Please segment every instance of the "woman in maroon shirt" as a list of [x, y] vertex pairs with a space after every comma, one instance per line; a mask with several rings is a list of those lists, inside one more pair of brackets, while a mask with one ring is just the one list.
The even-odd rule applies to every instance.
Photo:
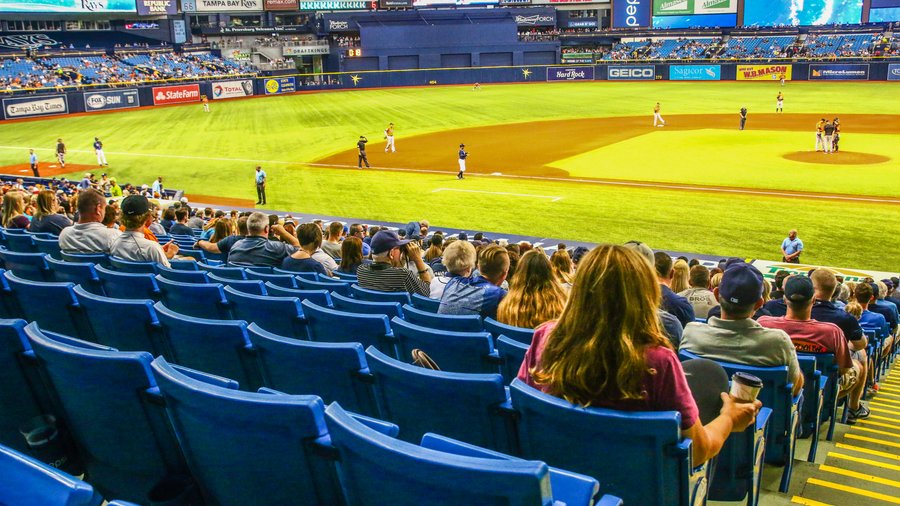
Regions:
[[30, 220], [24, 214], [24, 198], [22, 192], [15, 190], [11, 190], [3, 196], [2, 211], [2, 216], [0, 216], [1, 225], [6, 228], [17, 229], [28, 229], [30, 226]]
[[[720, 414], [704, 425], [681, 364], [661, 328], [657, 314], [660, 297], [660, 289], [652, 268], [643, 256], [622, 246], [604, 245], [596, 248], [583, 258], [579, 266], [569, 300], [559, 320], [539, 326], [518, 375], [519, 379], [545, 392], [579, 405], [631, 411], [678, 411], [682, 417], [682, 433], [693, 440], [693, 459], [696, 466], [718, 454], [730, 432], [743, 430], [753, 422], [762, 403], [738, 404], [722, 389], [717, 392], [721, 400]], [[707, 361], [696, 361], [706, 366], [719, 367]]]

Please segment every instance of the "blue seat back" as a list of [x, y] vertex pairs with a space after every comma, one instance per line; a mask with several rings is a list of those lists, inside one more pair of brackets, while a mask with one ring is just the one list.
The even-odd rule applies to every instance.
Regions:
[[410, 294], [406, 292], [385, 292], [367, 289], [363, 288], [356, 284], [351, 284], [350, 289], [351, 293], [346, 295], [352, 296], [361, 300], [376, 302], [396, 302], [402, 305], [411, 304]]
[[403, 317], [403, 312], [399, 303], [395, 302], [372, 302], [345, 296], [338, 293], [332, 293], [331, 298], [334, 309], [359, 314], [367, 314], [384, 315], [389, 318], [398, 317]]
[[273, 274], [275, 269], [271, 266], [259, 265], [248, 265], [244, 267], [245, 272], [254, 272], [264, 274]]
[[340, 466], [344, 488], [350, 504], [388, 504], [400, 506], [416, 506], [422, 504], [441, 506], [466, 505], [553, 506], [548, 467], [543, 462], [490, 459], [456, 455], [428, 449], [396, 439], [369, 428], [353, 418], [336, 403], [326, 408], [326, 421], [331, 441], [340, 456]]
[[320, 398], [312, 396], [274, 395], [238, 391], [209, 384], [180, 373], [162, 358], [157, 358], [152, 365], [170, 417], [193, 475], [198, 481], [208, 504], [245, 504], [331, 506], [342, 503], [339, 486], [333, 465], [314, 454], [313, 445], [325, 439], [327, 431], [324, 421], [324, 407]]
[[171, 350], [174, 362], [179, 365], [207, 373], [237, 380], [245, 389], [254, 390], [260, 386], [259, 372], [250, 354], [251, 345], [247, 333], [247, 324], [243, 321], [212, 320], [193, 317], [173, 311], [161, 303], [157, 303], [154, 307], [167, 339], [167, 347]]
[[74, 290], [75, 285], [71, 283], [40, 282], [23, 279], [6, 270], [3, 274], [21, 311], [24, 318], [30, 322], [38, 322], [44, 329], [66, 335], [77, 337], [90, 341], [93, 337], [89, 323], [80, 308], [75, 297]]
[[319, 276], [316, 272], [308, 271], [299, 272], [281, 269], [276, 267], [272, 269], [273, 273], [280, 274], [286, 274], [291, 275], [297, 278], [301, 278], [306, 280], [315, 281], [319, 280]]
[[191, 260], [171, 259], [169, 262], [172, 269], [176, 270], [187, 271], [199, 271], [198, 262]]
[[144, 273], [157, 274], [157, 262], [133, 261], [111, 256], [109, 260], [110, 266], [113, 269], [120, 272], [135, 273]]
[[371, 380], [363, 348], [359, 343], [321, 343], [292, 339], [269, 332], [252, 323], [247, 329], [260, 365], [264, 386], [290, 394], [319, 396], [326, 402], [339, 402], [353, 412], [378, 417]]
[[210, 273], [223, 278], [236, 279], [240, 280], [247, 279], [244, 268], [238, 267], [234, 267], [214, 266], [202, 263], [197, 265], [202, 270], [204, 270]]
[[306, 316], [311, 341], [326, 342], [359, 343], [365, 347], [375, 346], [392, 356], [396, 353], [393, 335], [388, 318], [383, 315], [363, 315], [334, 310], [314, 304], [308, 300], [302, 302], [304, 315]]
[[381, 412], [381, 418], [396, 424], [400, 427], [400, 438], [409, 442], [418, 442], [426, 432], [433, 432], [473, 444], [512, 454], [516, 451], [514, 429], [502, 376], [498, 374], [465, 374], [430, 370], [397, 361], [371, 347], [366, 350], [370, 371], [375, 378], [375, 389]]
[[207, 260], [205, 253], [203, 250], [188, 248], [180, 248], [178, 254], [180, 255], [193, 258], [199, 262], [206, 262]]
[[[815, 356], [809, 355], [798, 354], [798, 363], [804, 376], [803, 396], [804, 400], [801, 416], [802, 434], [809, 435], [814, 431], [818, 431], [824, 405], [824, 396], [826, 385], [823, 389], [823, 377], [822, 372], [817, 369], [817, 360]], [[813, 444], [817, 441], [814, 439]]]
[[219, 283], [225, 286], [229, 286], [236, 290], [249, 294], [262, 295], [266, 295], [265, 285], [263, 281], [257, 280], [243, 280], [221, 277], [211, 273], [208, 274], [210, 282], [215, 283]]
[[530, 346], [535, 329], [528, 329], [509, 325], [501, 323], [492, 318], [485, 318], [483, 322], [484, 330], [492, 334], [495, 339], [502, 335]]
[[354, 272], [354, 274], [342, 272], [338, 270], [333, 271], [334, 276], [343, 281], [351, 282], [352, 283], [356, 283], [358, 279], [357, 275]]
[[216, 283], [187, 283], [170, 280], [158, 275], [156, 280], [161, 292], [161, 299], [168, 309], [183, 314], [201, 318], [226, 320], [231, 319], [230, 305], [225, 297], [223, 285]]
[[398, 355], [402, 362], [412, 363], [412, 351], [417, 349], [423, 351], [437, 363], [441, 370], [463, 373], [477, 373], [490, 374], [499, 372], [499, 356], [494, 349], [492, 336], [485, 332], [453, 332], [434, 329], [412, 324], [396, 317], [391, 320], [391, 326], [397, 343]]
[[128, 273], [115, 271], [96, 264], [95, 269], [101, 281], [103, 288], [105, 294], [110, 297], [124, 299], [137, 299], [142, 300], [147, 299], [158, 300], [162, 296], [154, 274]]
[[[823, 408], [819, 418], [821, 422], [827, 421], [834, 415], [837, 405], [837, 396], [839, 392], [839, 385], [840, 371], [834, 354], [828, 353], [798, 353], [798, 359], [802, 357], [813, 357], [816, 362], [816, 370], [823, 376], [828, 378], [823, 391]], [[804, 403], [803, 415], [804, 423], [810, 420], [806, 417], [811, 415], [808, 409], [807, 403]]]
[[257, 280], [287, 288], [297, 288], [296, 278], [294, 276], [287, 274], [262, 273], [252, 269], [246, 269], [246, 277], [250, 280]]
[[495, 342], [496, 349], [501, 358], [501, 372], [507, 384], [516, 378], [523, 362], [526, 354], [530, 346], [502, 335]]
[[0, 504], [9, 505], [53, 505], [76, 506], [100, 506], [103, 502], [103, 498], [93, 490], [92, 486], [55, 468], [40, 462], [10, 448], [0, 445], [0, 469], [4, 469], [0, 476]]
[[160, 264], [157, 268], [159, 275], [168, 280], [189, 283], [209, 283], [210, 280], [207, 272], [198, 270], [185, 270], [168, 268]]
[[[521, 456], [527, 459], [541, 460], [552, 466], [585, 474], [599, 480], [603, 491], [620, 497], [628, 504], [690, 505], [693, 496], [689, 476], [691, 468], [690, 455], [690, 440], [681, 440], [681, 415], [674, 411], [650, 412], [628, 412], [599, 408], [585, 408], [539, 391], [516, 379], [510, 386], [512, 401], [518, 415], [518, 431]], [[707, 487], [704, 481], [702, 491]]]
[[266, 282], [266, 290], [269, 295], [283, 297], [296, 297], [302, 301], [307, 300], [317, 305], [330, 308], [333, 304], [330, 292], [323, 290], [304, 290], [288, 288], [276, 285], [270, 282]]
[[320, 276], [320, 281], [311, 281], [298, 276], [297, 281], [299, 288], [306, 290], [326, 290], [350, 297], [351, 295], [351, 284], [347, 282], [333, 281], [322, 281]]
[[299, 299], [292, 297], [277, 297], [248, 294], [227, 285], [224, 290], [226, 298], [230, 302], [232, 315], [236, 319], [255, 323], [261, 328], [276, 334], [296, 339], [308, 339], [308, 332], [306, 326], [306, 322]]
[[483, 332], [483, 325], [480, 316], [476, 315], [452, 315], [438, 314], [425, 310], [421, 310], [406, 304], [403, 308], [403, 319], [408, 322], [420, 326], [449, 331], [462, 332]]
[[6, 236], [6, 244], [8, 249], [13, 252], [28, 253], [37, 253], [36, 246], [32, 234], [22, 234], [8, 233]]
[[[77, 300], [86, 315], [96, 342], [123, 351], [147, 351], [155, 356], [162, 355], [171, 356], [165, 346], [165, 342], [152, 300], [124, 299], [111, 298], [90, 293], [81, 286], [75, 286], [74, 291]], [[127, 324], [127, 331], [123, 331], [123, 324]]]
[[33, 238], [35, 245], [36, 251], [42, 253], [49, 255], [53, 258], [58, 260], [62, 260], [62, 256], [60, 246], [57, 238], [46, 238], [35, 237]]
[[19, 277], [23, 279], [38, 281], [53, 281], [52, 274], [46, 260], [46, 255], [42, 253], [22, 252], [16, 252], [0, 249], [0, 257], [6, 269], [14, 273]]
[[85, 263], [93, 263], [105, 267], [109, 267], [109, 255], [102, 253], [75, 253], [63, 251], [61, 254], [62, 260], [67, 261]]
[[18, 429], [30, 419], [39, 415], [51, 412], [50, 399], [36, 368], [30, 358], [33, 354], [24, 332], [27, 323], [20, 319], [2, 319], [0, 323], [0, 386], [0, 443], [15, 450], [24, 452], [29, 449]]
[[91, 483], [105, 496], [145, 502], [148, 493], [158, 481], [167, 475], [186, 472], [177, 441], [169, 430], [164, 410], [152, 400], [156, 385], [149, 366], [153, 358], [148, 352], [120, 352], [113, 349], [70, 339], [65, 343], [47, 336], [33, 323], [25, 327], [25, 332], [64, 412], [64, 418], [79, 448]]
[[439, 309], [440, 305], [440, 300], [436, 299], [432, 299], [419, 294], [411, 294], [411, 302], [412, 306], [424, 311], [428, 311], [436, 314]]
[[89, 291], [100, 295], [104, 295], [104, 293], [101, 281], [93, 264], [89, 263], [66, 262], [47, 257], [46, 261], [52, 272], [53, 281], [58, 282], [70, 282], [84, 287]]

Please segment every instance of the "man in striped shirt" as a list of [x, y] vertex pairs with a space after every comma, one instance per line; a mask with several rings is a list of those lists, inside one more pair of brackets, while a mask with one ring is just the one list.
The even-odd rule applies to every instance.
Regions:
[[[395, 231], [387, 230], [382, 230], [373, 237], [370, 245], [373, 256], [373, 263], [361, 265], [357, 271], [359, 286], [366, 289], [388, 292], [405, 292], [429, 296], [432, 276], [424, 262], [421, 250], [416, 243], [408, 240], [401, 240]], [[404, 254], [415, 263], [418, 275], [407, 269], [398, 266], [405, 265]]]

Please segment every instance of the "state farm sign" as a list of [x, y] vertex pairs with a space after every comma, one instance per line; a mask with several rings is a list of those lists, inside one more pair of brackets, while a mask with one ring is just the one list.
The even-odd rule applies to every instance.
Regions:
[[200, 92], [198, 83], [189, 85], [184, 85], [157, 87], [153, 87], [153, 101], [154, 105], [161, 105], [179, 103], [196, 102], [200, 100]]

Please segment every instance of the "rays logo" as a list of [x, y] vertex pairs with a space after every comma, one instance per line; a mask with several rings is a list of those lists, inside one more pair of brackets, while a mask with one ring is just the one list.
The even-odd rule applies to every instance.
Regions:
[[12, 49], [34, 49], [43, 46], [52, 46], [59, 45], [59, 42], [44, 34], [29, 34], [25, 35], [10, 35], [0, 36], [0, 47], [4, 47]]

